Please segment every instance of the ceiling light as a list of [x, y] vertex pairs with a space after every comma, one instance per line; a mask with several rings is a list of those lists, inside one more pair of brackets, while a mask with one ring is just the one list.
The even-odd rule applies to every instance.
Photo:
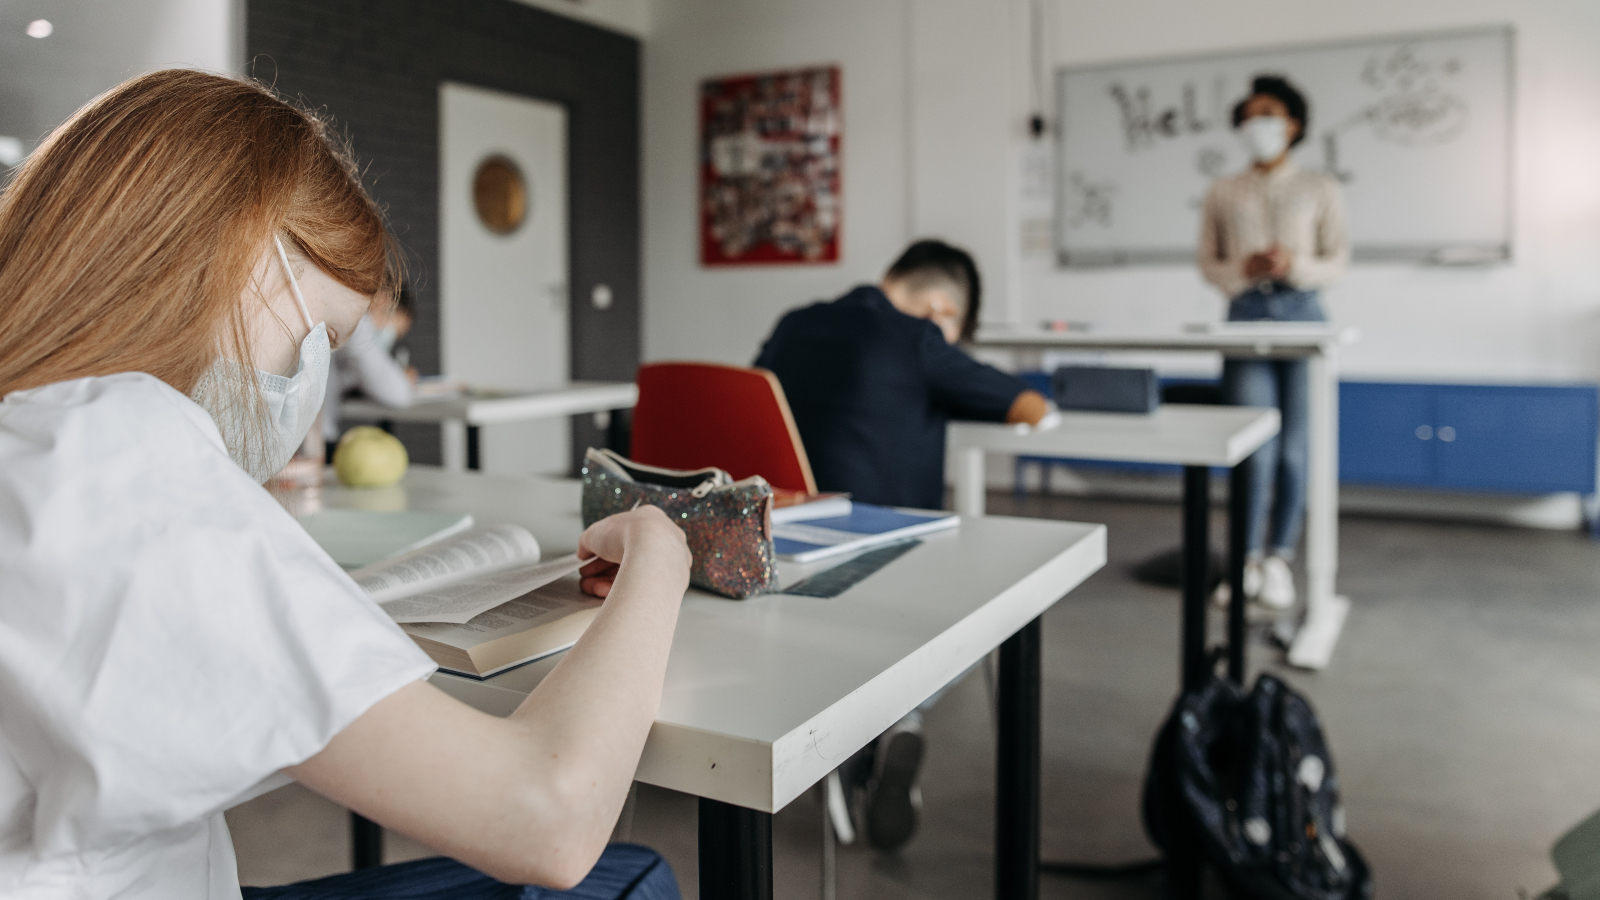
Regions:
[[43, 19], [36, 19], [29, 23], [26, 30], [27, 35], [33, 38], [40, 39], [50, 36], [53, 32], [53, 25], [49, 20]]

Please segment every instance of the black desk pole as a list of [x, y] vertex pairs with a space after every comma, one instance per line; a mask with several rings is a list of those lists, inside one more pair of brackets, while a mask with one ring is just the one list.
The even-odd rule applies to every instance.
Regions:
[[999, 658], [995, 880], [996, 900], [1035, 900], [1039, 895], [1040, 814], [1041, 798], [1041, 624], [1037, 617], [1001, 645]]
[[771, 826], [772, 815], [701, 797], [698, 811], [699, 880], [701, 900], [770, 900], [773, 896]]
[[1183, 561], [1182, 570], [1181, 675], [1183, 690], [1197, 689], [1205, 683], [1207, 674], [1206, 653], [1206, 608], [1209, 583], [1209, 469], [1205, 466], [1186, 466], [1184, 470], [1182, 544]]
[[466, 427], [466, 469], [475, 471], [480, 469], [480, 426], [469, 424]]
[[358, 870], [382, 865], [382, 855], [383, 835], [381, 826], [356, 813], [350, 812], [352, 847], [352, 868]]
[[1246, 674], [1245, 667], [1245, 613], [1247, 602], [1244, 589], [1244, 571], [1248, 549], [1248, 515], [1250, 500], [1251, 458], [1247, 457], [1233, 468], [1230, 474], [1228, 568], [1230, 599], [1227, 616], [1228, 664], [1228, 679], [1243, 687]]

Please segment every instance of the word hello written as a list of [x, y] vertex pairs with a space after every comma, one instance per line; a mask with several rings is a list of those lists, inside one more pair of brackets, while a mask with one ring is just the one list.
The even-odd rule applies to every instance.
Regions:
[[1129, 152], [1152, 147], [1160, 140], [1205, 133], [1223, 125], [1218, 112], [1220, 108], [1221, 84], [1214, 85], [1210, 115], [1203, 115], [1199, 108], [1198, 90], [1193, 82], [1183, 84], [1180, 103], [1164, 107], [1152, 102], [1150, 89], [1144, 85], [1131, 90], [1122, 83], [1113, 83], [1108, 90], [1118, 107], [1124, 140]]

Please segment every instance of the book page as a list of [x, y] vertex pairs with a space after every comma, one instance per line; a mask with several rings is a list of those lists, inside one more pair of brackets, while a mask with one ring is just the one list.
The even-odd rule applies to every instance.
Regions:
[[364, 591], [381, 604], [389, 601], [435, 589], [479, 574], [496, 571], [539, 559], [540, 551], [537, 541], [524, 529], [515, 525], [496, 525], [469, 531], [418, 550], [353, 571], [350, 575]]
[[461, 624], [429, 623], [407, 625], [406, 632], [465, 650], [469, 650], [485, 642], [514, 633], [529, 630], [561, 619], [575, 611], [598, 606], [603, 601], [580, 592], [576, 580], [560, 580], [480, 614]]
[[557, 580], [577, 570], [585, 563], [573, 554], [548, 561], [519, 567], [382, 602], [380, 606], [398, 623], [444, 623], [465, 624], [488, 611]]

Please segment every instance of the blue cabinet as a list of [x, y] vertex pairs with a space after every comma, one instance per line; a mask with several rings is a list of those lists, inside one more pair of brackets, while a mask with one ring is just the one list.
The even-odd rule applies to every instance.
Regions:
[[1433, 470], [1432, 444], [1418, 437], [1418, 429], [1430, 428], [1434, 418], [1433, 387], [1424, 385], [1384, 384], [1345, 382], [1340, 385], [1340, 459], [1341, 481], [1357, 480], [1377, 484], [1421, 484], [1431, 479]]
[[1445, 385], [1345, 382], [1341, 386], [1340, 462], [1342, 482], [1528, 493], [1571, 491], [1595, 493], [1597, 428], [1600, 424], [1600, 390], [1591, 385]]

